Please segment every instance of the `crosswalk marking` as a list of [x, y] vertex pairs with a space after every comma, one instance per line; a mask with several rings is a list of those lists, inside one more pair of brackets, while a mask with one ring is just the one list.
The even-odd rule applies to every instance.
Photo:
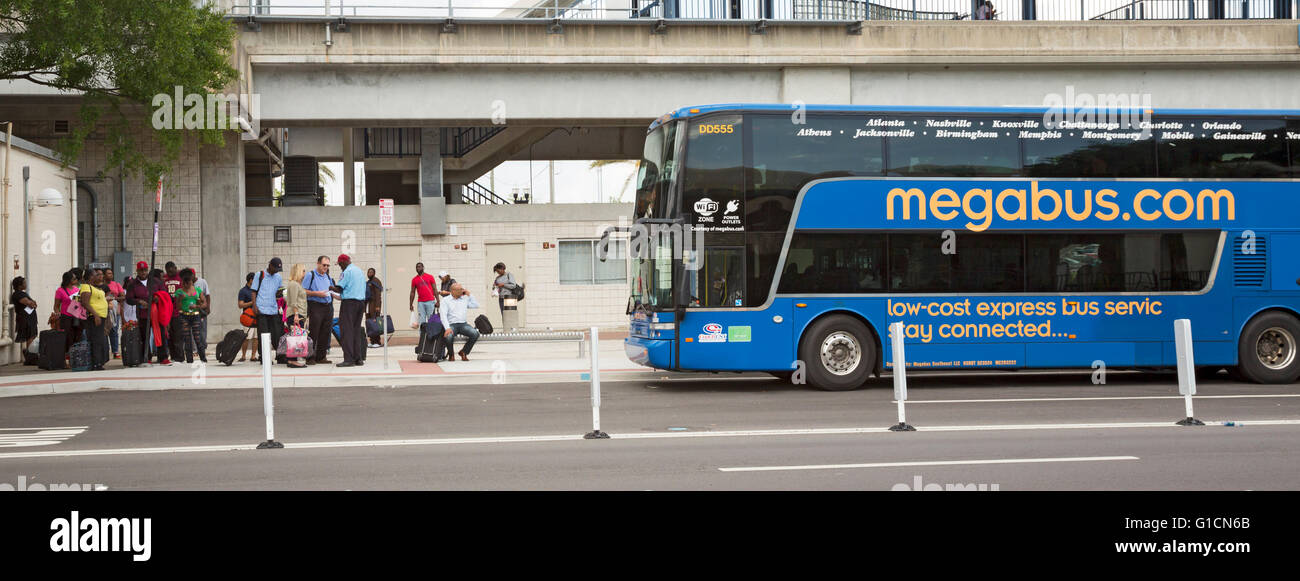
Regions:
[[88, 428], [85, 426], [69, 427], [21, 428], [0, 428], [0, 447], [24, 447], [45, 446], [58, 444], [68, 440], [84, 432]]

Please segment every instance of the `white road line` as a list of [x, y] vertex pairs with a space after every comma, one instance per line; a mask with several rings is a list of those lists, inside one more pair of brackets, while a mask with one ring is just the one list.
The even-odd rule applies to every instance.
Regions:
[[88, 428], [88, 426], [62, 426], [60, 427], [39, 427], [17, 428], [0, 428], [0, 432], [7, 431], [21, 431], [44, 430], [83, 430]]
[[5, 428], [0, 431], [0, 447], [30, 447], [56, 445], [84, 432], [87, 428], [81, 427], [77, 428]]
[[[410, 439], [298, 442], [285, 442], [285, 449], [315, 449], [393, 446], [417, 446], [499, 444], [570, 441], [584, 440], [578, 433], [555, 435]], [[805, 436], [869, 434], [894, 434], [885, 427], [852, 427], [847, 428], [747, 430], [700, 432], [653, 432], [620, 434], [612, 433], [611, 439], [626, 440], [682, 438]], [[0, 453], [0, 460], [10, 459], [184, 453], [218, 452], [256, 450], [256, 444], [228, 444], [172, 447], [127, 448]], [[991, 431], [1090, 429], [1173, 428], [1189, 430], [1170, 421], [1115, 423], [974, 425], [960, 426], [919, 426], [918, 432], [968, 432]], [[1300, 425], [1300, 420], [1279, 419], [1275, 420], [1250, 420], [1233, 423], [1239, 426], [1279, 426]], [[1225, 426], [1225, 421], [1205, 421], [1208, 426]], [[279, 451], [262, 452], [269, 454], [283, 453]]]
[[[1173, 399], [1182, 400], [1183, 396], [1167, 395], [1169, 396], [1107, 396], [1085, 397], [1037, 398], [996, 398], [984, 399], [908, 400], [907, 405], [918, 404], [988, 403], [1033, 402], [1101, 401], [1142, 400], [1169, 400]], [[1207, 399], [1237, 399], [1260, 398], [1291, 398], [1300, 397], [1300, 394], [1240, 394], [1236, 395], [1197, 395], [1193, 397], [1198, 400]]]
[[1099, 456], [1093, 457], [1031, 458], [1007, 459], [897, 462], [823, 465], [781, 466], [736, 467], [719, 467], [718, 471], [727, 472], [791, 471], [806, 470], [850, 469], [937, 466], [1016, 464], [1039, 463], [1083, 462], [1139, 460], [1136, 456]]

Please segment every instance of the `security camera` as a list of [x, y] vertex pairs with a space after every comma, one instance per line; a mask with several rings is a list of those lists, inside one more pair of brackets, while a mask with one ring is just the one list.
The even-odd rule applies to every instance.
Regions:
[[35, 207], [62, 206], [64, 203], [64, 196], [59, 190], [52, 188], [47, 188], [42, 190], [37, 194], [36, 198], [32, 203]]

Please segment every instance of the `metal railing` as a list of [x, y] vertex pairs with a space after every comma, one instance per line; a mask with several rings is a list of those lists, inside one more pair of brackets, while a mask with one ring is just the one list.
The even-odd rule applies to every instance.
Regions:
[[328, 0], [328, 4], [313, 0], [224, 0], [218, 5], [232, 18], [333, 18], [420, 19], [620, 20], [635, 19], [826, 21], [978, 20], [1018, 21], [1023, 20], [1062, 21], [1111, 20], [1295, 19], [1300, 12], [1300, 0], [989, 0], [989, 7], [983, 7], [984, 0], [539, 0], [533, 5], [511, 5], [510, 0], [435, 0], [415, 6], [377, 0]]
[[482, 205], [509, 204], [513, 203], [512, 201], [496, 194], [491, 190], [475, 182], [471, 182], [463, 187], [461, 195], [461, 203]]

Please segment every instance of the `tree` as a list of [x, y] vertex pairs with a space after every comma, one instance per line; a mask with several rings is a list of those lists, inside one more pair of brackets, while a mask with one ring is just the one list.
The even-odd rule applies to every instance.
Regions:
[[[635, 164], [640, 162], [634, 160], [592, 160], [589, 164], [589, 169], [593, 169], [626, 164], [631, 163]], [[634, 170], [628, 175], [623, 184], [616, 199], [617, 202], [625, 202], [625, 198], [634, 177], [636, 177], [636, 171]]]
[[104, 133], [108, 157], [106, 167], [123, 166], [132, 175], [143, 175], [148, 184], [169, 171], [187, 134], [198, 134], [203, 143], [223, 144], [223, 131], [215, 128], [191, 129], [152, 127], [152, 136], [163, 146], [160, 158], [146, 155], [133, 127], [141, 124], [141, 106], [149, 106], [156, 95], [174, 94], [179, 86], [185, 94], [221, 93], [238, 76], [229, 59], [237, 31], [210, 5], [198, 6], [191, 0], [0, 0], [0, 79], [26, 81], [83, 96], [78, 122], [56, 148], [67, 164], [76, 163], [86, 138], [97, 130]]

